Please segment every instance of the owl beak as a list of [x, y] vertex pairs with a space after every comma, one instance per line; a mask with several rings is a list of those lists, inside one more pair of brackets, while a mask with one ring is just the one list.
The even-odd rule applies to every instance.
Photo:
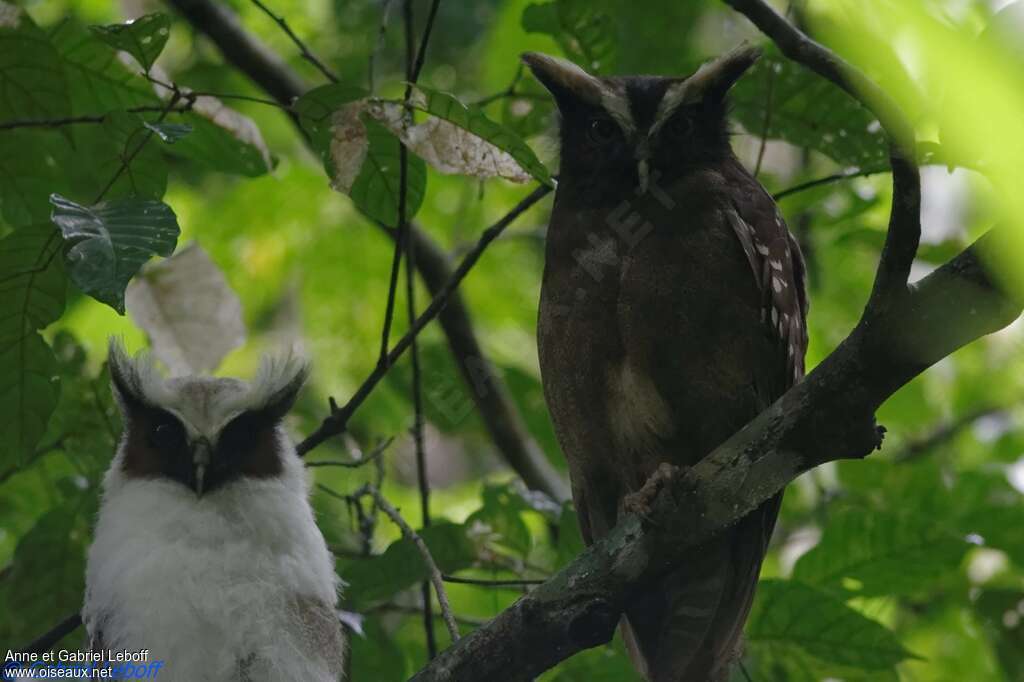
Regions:
[[647, 193], [649, 181], [649, 161], [645, 157], [637, 160], [637, 168], [640, 193], [645, 194]]
[[211, 457], [211, 447], [209, 442], [204, 438], [200, 438], [195, 444], [193, 452], [193, 487], [198, 497], [202, 496], [204, 491], [205, 475], [209, 465]]
[[635, 157], [637, 164], [637, 170], [640, 194], [646, 194], [649, 186], [650, 167], [649, 156], [650, 158], [649, 142], [646, 137], [642, 137], [636, 142], [635, 151]]

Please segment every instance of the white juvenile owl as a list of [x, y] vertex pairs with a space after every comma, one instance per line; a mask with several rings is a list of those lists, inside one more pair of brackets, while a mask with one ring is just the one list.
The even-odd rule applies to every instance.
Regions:
[[94, 541], [89, 553], [84, 618], [93, 650], [149, 650], [149, 661], [165, 661], [158, 678], [164, 682], [278, 682], [282, 680], [333, 682], [341, 678], [345, 644], [335, 609], [339, 584], [332, 559], [309, 506], [307, 474], [281, 424], [307, 375], [306, 365], [293, 358], [265, 362], [253, 382], [211, 377], [163, 378], [146, 357], [128, 358], [120, 345], [111, 343], [109, 362], [112, 381], [124, 418], [124, 434], [106, 477]]

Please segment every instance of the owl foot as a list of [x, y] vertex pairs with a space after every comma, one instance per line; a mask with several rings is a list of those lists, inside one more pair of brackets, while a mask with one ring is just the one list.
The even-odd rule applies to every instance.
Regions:
[[688, 469], [683, 467], [663, 462], [648, 479], [640, 490], [626, 495], [621, 502], [621, 510], [625, 513], [635, 514], [643, 519], [646, 524], [653, 525], [651, 518], [653, 513], [652, 506], [661, 489], [671, 484], [675, 481], [684, 476]]

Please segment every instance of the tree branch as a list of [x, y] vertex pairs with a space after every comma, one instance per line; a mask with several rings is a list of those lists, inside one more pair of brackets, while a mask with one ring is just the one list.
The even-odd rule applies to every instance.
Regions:
[[[479, 345], [467, 308], [459, 295], [453, 290], [439, 316], [440, 321], [457, 364], [493, 441], [504, 458], [530, 488], [544, 492], [556, 500], [566, 500], [569, 496], [567, 486], [526, 430], [522, 419], [503, 382]], [[307, 88], [279, 57], [246, 32], [229, 8], [212, 0], [167, 0], [197, 29], [213, 41], [227, 61], [240, 70], [281, 104], [288, 105]], [[445, 251], [420, 229], [411, 228], [410, 235], [417, 258], [417, 267], [430, 293], [436, 297], [454, 273]]]
[[626, 514], [612, 531], [554, 577], [537, 587], [485, 626], [464, 637], [411, 679], [421, 682], [485, 679], [491, 682], [524, 682], [581, 650], [610, 641], [633, 585], [651, 581], [686, 560], [687, 549], [699, 545], [746, 515], [802, 473], [827, 461], [865, 457], [881, 443], [873, 411], [899, 388], [939, 360], [970, 341], [1004, 327], [1019, 315], [1023, 305], [998, 288], [981, 264], [980, 253], [995, 247], [992, 233], [918, 283], [913, 290], [869, 324], [861, 323], [848, 338], [800, 384], [685, 474], [677, 476], [659, 491], [648, 519]]
[[[673, 475], [659, 487], [648, 518], [625, 514], [613, 530], [562, 571], [446, 651], [411, 679], [423, 682], [486, 679], [492, 682], [529, 680], [577, 652], [611, 640], [633, 585], [647, 583], [685, 562], [687, 549], [705, 542], [758, 507], [802, 473], [828, 461], [861, 458], [880, 446], [883, 430], [875, 425], [874, 411], [901, 386], [962, 345], [1005, 326], [1019, 315], [1023, 304], [998, 286], [982, 265], [984, 252], [999, 249], [999, 233], [994, 231], [911, 288], [905, 282], [920, 237], [918, 168], [893, 144], [894, 200], [888, 233], [870, 302], [855, 330], [807, 378], [693, 468]], [[829, 51], [806, 37], [761, 0], [725, 0], [775, 40], [786, 55], [828, 78], [873, 109], [892, 139], [913, 142], [902, 118], [883, 92]]]

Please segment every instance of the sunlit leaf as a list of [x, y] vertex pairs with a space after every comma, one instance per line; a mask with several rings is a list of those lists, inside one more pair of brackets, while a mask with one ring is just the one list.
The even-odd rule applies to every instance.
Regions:
[[174, 374], [196, 374], [215, 369], [226, 354], [245, 341], [245, 329], [240, 301], [219, 269], [198, 244], [192, 244], [167, 259], [147, 266], [129, 284], [126, 294], [127, 310], [139, 326], [146, 331], [156, 357]]
[[160, 13], [151, 13], [125, 23], [102, 26], [93, 26], [89, 29], [102, 41], [115, 49], [125, 51], [133, 56], [147, 73], [161, 52], [169, 37], [170, 29], [170, 20], [167, 15]]
[[170, 207], [160, 201], [133, 199], [104, 202], [91, 207], [78, 204], [58, 195], [51, 196], [53, 207], [52, 220], [60, 229], [67, 247], [65, 258], [71, 279], [84, 292], [124, 314], [124, 291], [129, 281], [153, 255], [169, 256], [173, 252], [180, 230], [175, 216]]

